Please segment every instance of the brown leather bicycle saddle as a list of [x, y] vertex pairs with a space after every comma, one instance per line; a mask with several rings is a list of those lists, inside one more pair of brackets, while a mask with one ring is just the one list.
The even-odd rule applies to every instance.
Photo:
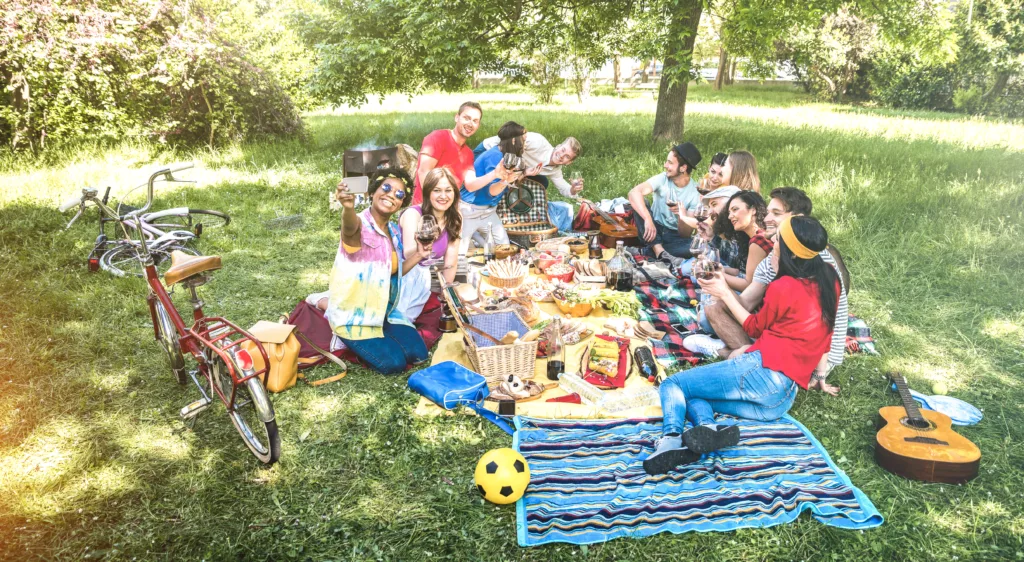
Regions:
[[220, 269], [222, 265], [220, 256], [192, 256], [178, 250], [171, 252], [171, 266], [164, 275], [164, 282], [168, 287], [178, 282], [203, 272]]

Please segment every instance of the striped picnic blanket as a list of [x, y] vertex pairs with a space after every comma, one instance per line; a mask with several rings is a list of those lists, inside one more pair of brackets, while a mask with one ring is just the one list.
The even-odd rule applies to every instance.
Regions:
[[649, 477], [643, 469], [641, 460], [653, 451], [655, 441], [661, 434], [661, 420], [547, 420], [517, 417], [514, 447], [528, 460], [532, 480], [525, 496], [517, 502], [517, 538], [522, 547], [558, 542], [590, 544], [622, 537], [643, 537], [662, 532], [720, 531], [771, 526], [791, 522], [805, 510], [823, 524], [846, 529], [864, 529], [881, 525], [884, 519], [871, 502], [832, 461], [811, 433], [791, 416], [772, 422], [737, 420], [741, 430], [740, 445], [711, 454], [682, 471]]

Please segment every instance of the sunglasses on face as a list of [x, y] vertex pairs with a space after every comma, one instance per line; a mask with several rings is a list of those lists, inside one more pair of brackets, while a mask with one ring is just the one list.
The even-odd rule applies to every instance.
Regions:
[[386, 194], [390, 194], [396, 199], [400, 201], [404, 199], [406, 193], [403, 189], [393, 188], [391, 184], [385, 183], [379, 188]]

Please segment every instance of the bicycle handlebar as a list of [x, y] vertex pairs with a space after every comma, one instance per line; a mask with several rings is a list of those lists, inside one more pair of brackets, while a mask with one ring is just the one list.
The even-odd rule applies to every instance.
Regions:
[[59, 212], [64, 213], [72, 208], [81, 204], [83, 199], [83, 193], [78, 193], [78, 194], [62, 203], [59, 207]]
[[125, 215], [121, 218], [126, 218], [134, 216], [138, 216], [148, 211], [152, 204], [154, 192], [154, 184], [160, 176], [164, 176], [166, 181], [183, 182], [187, 182], [190, 180], [179, 180], [173, 177], [173, 173], [195, 167], [193, 162], [185, 164], [169, 166], [161, 169], [151, 175], [147, 183], [147, 197], [146, 204], [141, 208]]

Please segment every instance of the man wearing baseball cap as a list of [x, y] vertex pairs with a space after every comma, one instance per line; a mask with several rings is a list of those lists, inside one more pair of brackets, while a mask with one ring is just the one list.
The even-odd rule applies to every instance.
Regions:
[[[701, 160], [701, 154], [692, 143], [686, 142], [672, 148], [667, 155], [663, 172], [632, 188], [627, 196], [635, 213], [635, 223], [641, 238], [647, 244], [642, 253], [650, 256], [675, 262], [691, 256], [689, 249], [693, 228], [682, 217], [690, 218], [701, 200], [696, 183], [691, 177], [694, 169]], [[652, 201], [649, 208], [645, 198], [653, 194]]]

